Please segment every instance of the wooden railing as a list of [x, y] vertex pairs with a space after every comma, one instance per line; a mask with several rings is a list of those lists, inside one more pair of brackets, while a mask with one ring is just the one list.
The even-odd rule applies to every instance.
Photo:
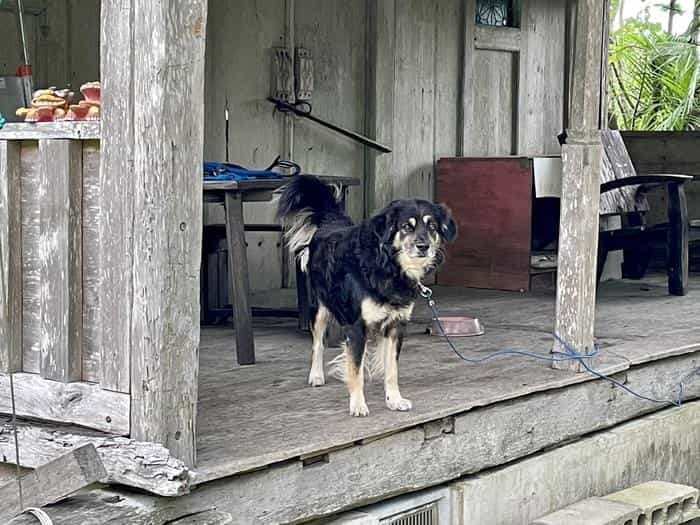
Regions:
[[[100, 277], [99, 250], [100, 242], [99, 169], [100, 161], [99, 122], [73, 123], [7, 124], [0, 134], [0, 412], [8, 413], [11, 407], [8, 372], [14, 372], [16, 410], [19, 415], [72, 423], [120, 434], [129, 434], [129, 382], [115, 380], [113, 363], [103, 359], [104, 347], [101, 343], [98, 286]], [[123, 359], [128, 369], [129, 355]], [[115, 383], [126, 387], [114, 389]]]

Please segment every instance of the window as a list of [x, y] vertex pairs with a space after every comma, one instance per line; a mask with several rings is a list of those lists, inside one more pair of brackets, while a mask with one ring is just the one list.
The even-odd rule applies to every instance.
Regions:
[[476, 24], [504, 27], [519, 27], [519, 0], [477, 0], [476, 11]]

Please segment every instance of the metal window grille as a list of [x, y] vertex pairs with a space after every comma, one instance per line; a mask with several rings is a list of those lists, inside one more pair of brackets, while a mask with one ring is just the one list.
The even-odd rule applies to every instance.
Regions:
[[436, 501], [431, 503], [385, 518], [380, 521], [380, 525], [438, 525], [438, 505]]

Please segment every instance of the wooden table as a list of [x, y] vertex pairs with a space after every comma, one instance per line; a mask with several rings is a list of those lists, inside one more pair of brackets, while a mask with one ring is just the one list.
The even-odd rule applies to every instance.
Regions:
[[[243, 202], [272, 201], [273, 193], [290, 181], [290, 177], [276, 179], [261, 179], [222, 181], [204, 181], [203, 186], [205, 202], [223, 202], [225, 210], [225, 225], [228, 248], [228, 265], [236, 343], [237, 362], [242, 365], [255, 364], [255, 357], [248, 267], [246, 254], [245, 231], [281, 231], [281, 225], [244, 225], [243, 210]], [[307, 329], [309, 320], [308, 303], [308, 292], [305, 276], [297, 269], [297, 294], [299, 326]], [[351, 177], [319, 176], [325, 182], [340, 186], [341, 190], [340, 194], [341, 202], [344, 206], [347, 188], [359, 184], [359, 179]]]

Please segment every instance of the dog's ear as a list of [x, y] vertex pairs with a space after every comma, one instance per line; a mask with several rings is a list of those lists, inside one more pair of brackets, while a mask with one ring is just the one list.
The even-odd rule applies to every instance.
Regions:
[[397, 216], [397, 212], [394, 201], [389, 204], [372, 218], [370, 222], [374, 235], [377, 240], [377, 264], [381, 267], [385, 267], [390, 261], [393, 256], [393, 240], [397, 230], [396, 224]]
[[457, 227], [456, 222], [452, 219], [451, 212], [444, 204], [434, 205], [435, 210], [434, 214], [439, 223], [439, 234], [447, 241], [453, 241], [457, 236]]

